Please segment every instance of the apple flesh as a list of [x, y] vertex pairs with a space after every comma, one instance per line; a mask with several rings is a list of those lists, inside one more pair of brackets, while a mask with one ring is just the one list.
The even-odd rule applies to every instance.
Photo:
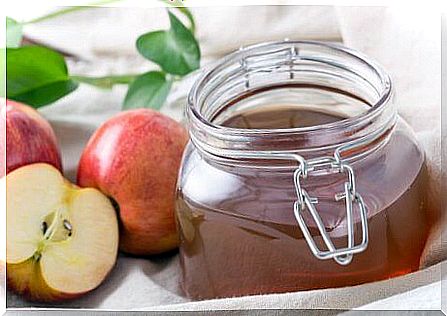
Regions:
[[118, 224], [115, 211], [108, 198], [96, 189], [90, 188], [81, 189], [65, 180], [57, 169], [50, 165], [39, 163], [25, 166], [15, 170], [1, 180], [6, 181], [7, 195], [7, 250], [6, 255], [8, 287], [34, 301], [54, 301], [77, 297], [94, 289], [104, 280], [115, 264], [119, 241]]
[[0, 153], [4, 152], [6, 148], [6, 169], [3, 160], [0, 160], [0, 177], [6, 170], [6, 174], [22, 166], [39, 162], [51, 164], [57, 169], [62, 170], [62, 165], [59, 147], [53, 130], [48, 122], [34, 109], [26, 105], [8, 100], [6, 100], [6, 107], [4, 104], [0, 110], [0, 127], [6, 126], [6, 147], [2, 137], [0, 141]]
[[188, 139], [187, 133], [183, 126], [170, 118], [158, 112], [147, 109], [139, 109], [120, 113], [103, 124], [92, 136], [83, 152], [79, 165], [77, 182], [80, 186], [95, 187], [114, 200], [119, 208], [120, 226], [120, 250], [135, 255], [148, 255], [162, 253], [176, 248], [179, 242], [174, 213], [175, 201], [175, 187], [183, 151]]

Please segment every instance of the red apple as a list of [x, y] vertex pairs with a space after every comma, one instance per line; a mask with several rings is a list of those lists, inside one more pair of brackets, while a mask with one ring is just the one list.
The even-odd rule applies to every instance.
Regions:
[[187, 133], [183, 126], [170, 118], [158, 112], [147, 109], [139, 109], [120, 113], [106, 122], [94, 133], [83, 152], [79, 165], [77, 182], [80, 186], [97, 188], [114, 200], [119, 208], [120, 228], [120, 250], [134, 255], [147, 255], [161, 253], [175, 248], [179, 245], [174, 215], [175, 195], [175, 187], [183, 151], [188, 139]]
[[19, 168], [0, 179], [0, 184], [6, 183], [6, 222], [6, 237], [7, 284], [9, 288], [15, 292], [35, 301], [56, 301], [78, 297], [94, 289], [100, 285], [114, 266], [117, 257], [119, 233], [116, 213], [109, 199], [96, 189], [90, 188], [81, 189], [64, 179], [60, 172], [51, 165], [38, 163]]
[[[0, 144], [0, 154], [3, 154], [5, 147], [6, 149], [6, 174], [22, 166], [38, 162], [47, 163], [52, 165], [61, 171], [62, 167], [60, 152], [55, 134], [50, 125], [36, 110], [26, 105], [7, 100], [6, 105], [1, 107], [0, 128], [6, 126], [6, 146], [3, 141], [3, 137], [1, 137]], [[0, 162], [0, 172], [4, 172], [5, 168], [3, 158]]]

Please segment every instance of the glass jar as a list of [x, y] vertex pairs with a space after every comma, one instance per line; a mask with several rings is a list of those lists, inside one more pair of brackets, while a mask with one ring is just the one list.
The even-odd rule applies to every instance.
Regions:
[[410, 128], [396, 113], [391, 80], [381, 67], [362, 54], [337, 44], [306, 41], [286, 41], [256, 45], [241, 49], [225, 57], [201, 75], [190, 92], [186, 114], [191, 139], [186, 148], [178, 181], [176, 214], [180, 237], [180, 256], [183, 289], [190, 298], [199, 299], [282, 292], [353, 285], [398, 276], [418, 269], [420, 256], [426, 239], [427, 223], [424, 198], [426, 179], [424, 155]]

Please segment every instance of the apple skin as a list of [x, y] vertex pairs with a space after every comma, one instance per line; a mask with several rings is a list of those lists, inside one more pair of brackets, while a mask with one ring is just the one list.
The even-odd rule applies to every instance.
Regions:
[[41, 271], [39, 263], [31, 258], [19, 264], [7, 264], [7, 280], [8, 288], [14, 292], [19, 293], [27, 300], [41, 302], [52, 302], [70, 300], [84, 295], [86, 293], [75, 293], [77, 294], [59, 292], [49, 287], [44, 280]]
[[[7, 183], [7, 218], [9, 230], [7, 232], [7, 285], [9, 289], [30, 301], [43, 302], [55, 302], [78, 298], [96, 289], [109, 275], [116, 263], [119, 243], [118, 222], [113, 206], [108, 198], [94, 188], [86, 188], [82, 189], [63, 178], [59, 170], [48, 164], [36, 163], [19, 168], [0, 180], [0, 184]], [[36, 233], [34, 224], [44, 220], [55, 210], [60, 212], [56, 224], [48, 222], [48, 231], [52, 230], [46, 239], [40, 225]], [[25, 255], [21, 258], [19, 249], [25, 245], [33, 244], [35, 247], [33, 256]], [[68, 235], [62, 219], [69, 221], [72, 225]], [[56, 277], [48, 275], [50, 271], [65, 275]], [[20, 208], [21, 201], [27, 201], [28, 207]], [[37, 198], [36, 202], [30, 204], [30, 198]], [[79, 290], [73, 290], [73, 284], [77, 284]], [[26, 230], [29, 235], [21, 233]], [[53, 194], [45, 196], [49, 191]], [[28, 222], [33, 226], [27, 227]], [[91, 209], [97, 211], [92, 214]], [[17, 231], [21, 237], [17, 238]]]
[[184, 148], [188, 140], [188, 134], [184, 127], [174, 120], [156, 111], [148, 109], [140, 109], [122, 112], [104, 123], [92, 136], [82, 154], [79, 165], [77, 183], [82, 187], [93, 187], [98, 189], [115, 201], [119, 208], [120, 228], [120, 250], [133, 255], [149, 255], [161, 253], [177, 248], [179, 241], [174, 212], [175, 204], [175, 188]]
[[1, 127], [6, 126], [6, 146], [3, 140], [0, 141], [0, 154], [2, 154], [6, 148], [6, 168], [4, 165], [4, 161], [0, 160], [0, 176], [4, 174], [5, 168], [6, 174], [22, 166], [38, 162], [47, 163], [52, 165], [62, 172], [62, 165], [60, 152], [56, 137], [49, 123], [33, 108], [23, 104], [8, 100], [6, 100], [6, 106], [2, 106], [0, 110]]

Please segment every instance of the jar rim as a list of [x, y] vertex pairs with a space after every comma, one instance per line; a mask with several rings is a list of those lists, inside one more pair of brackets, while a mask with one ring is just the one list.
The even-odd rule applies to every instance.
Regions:
[[[192, 117], [199, 123], [201, 127], [206, 129], [213, 133], [224, 132], [239, 135], [278, 134], [291, 134], [304, 133], [324, 130], [328, 131], [354, 125], [365, 120], [368, 120], [379, 114], [391, 98], [393, 90], [392, 80], [387, 72], [376, 62], [362, 53], [337, 43], [320, 41], [304, 40], [284, 40], [259, 43], [243, 47], [225, 56], [214, 63], [201, 73], [192, 87], [188, 95], [188, 101], [187, 110], [188, 118]], [[354, 58], [370, 68], [378, 77], [382, 85], [382, 89], [377, 100], [370, 107], [367, 111], [355, 116], [334, 122], [303, 127], [284, 128], [276, 129], [247, 129], [223, 126], [215, 123], [205, 118], [203, 114], [196, 108], [197, 101], [204, 85], [206, 81], [219, 73], [220, 68], [227, 64], [237, 61], [243, 55], [261, 49], [283, 44], [294, 45], [312, 45], [316, 47], [328, 48], [338, 52], [342, 52]]]

